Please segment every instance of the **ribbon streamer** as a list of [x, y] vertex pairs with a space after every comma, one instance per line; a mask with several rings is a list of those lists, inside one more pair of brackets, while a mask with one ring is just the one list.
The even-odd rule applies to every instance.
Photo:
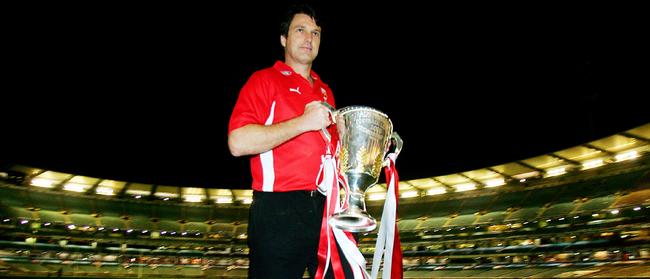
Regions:
[[[388, 154], [385, 174], [389, 182], [388, 189], [373, 259], [372, 273], [368, 275], [365, 259], [360, 251], [352, 234], [333, 227], [328, 223], [331, 216], [346, 209], [348, 205], [347, 200], [348, 187], [345, 178], [339, 175], [337, 158], [331, 155], [329, 145], [326, 154], [322, 156], [321, 167], [316, 181], [320, 192], [326, 195], [326, 207], [323, 213], [323, 220], [321, 226], [321, 234], [319, 244], [318, 257], [319, 263], [315, 278], [320, 279], [324, 278], [330, 266], [335, 279], [344, 279], [345, 275], [341, 261], [341, 256], [345, 258], [349, 264], [355, 279], [376, 279], [383, 255], [384, 263], [382, 277], [388, 279], [403, 279], [402, 252], [396, 222], [397, 215], [398, 177], [395, 165], [396, 154]], [[346, 190], [346, 197], [340, 202], [340, 186]], [[339, 254], [336, 244], [340, 247], [342, 255]]]
[[388, 164], [385, 168], [385, 174], [388, 182], [388, 187], [383, 211], [373, 258], [373, 263], [371, 273], [371, 278], [377, 278], [383, 255], [384, 261], [382, 278], [399, 279], [403, 279], [403, 269], [401, 245], [399, 238], [399, 234], [396, 223], [397, 215], [397, 203], [399, 195], [398, 175], [395, 166], [396, 154], [392, 153], [387, 156]]

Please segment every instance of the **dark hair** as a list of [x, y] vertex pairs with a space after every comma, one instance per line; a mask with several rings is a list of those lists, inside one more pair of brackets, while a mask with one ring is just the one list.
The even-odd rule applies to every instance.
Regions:
[[318, 19], [316, 17], [315, 10], [310, 6], [306, 4], [295, 4], [290, 6], [288, 10], [281, 23], [280, 28], [281, 35], [287, 37], [288, 35], [290, 25], [293, 19], [296, 14], [304, 14], [309, 16], [314, 19], [317, 25], [319, 25]]

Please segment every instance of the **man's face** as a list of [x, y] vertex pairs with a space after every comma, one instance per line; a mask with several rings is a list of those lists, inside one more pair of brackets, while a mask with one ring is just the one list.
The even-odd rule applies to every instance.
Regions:
[[287, 37], [281, 36], [281, 42], [285, 49], [285, 62], [288, 64], [311, 64], [316, 57], [318, 53], [320, 42], [321, 29], [312, 18], [304, 14], [296, 14], [290, 24]]

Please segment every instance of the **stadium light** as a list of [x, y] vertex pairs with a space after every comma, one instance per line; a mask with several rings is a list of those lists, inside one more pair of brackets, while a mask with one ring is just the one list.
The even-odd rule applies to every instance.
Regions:
[[112, 188], [106, 187], [99, 187], [96, 189], [96, 193], [102, 195], [110, 196], [114, 195], [114, 192]]
[[620, 161], [630, 160], [639, 157], [639, 155], [637, 151], [635, 150], [631, 150], [633, 151], [629, 151], [625, 152], [615, 155], [616, 162], [622, 162]]
[[562, 166], [562, 167], [553, 168], [546, 171], [546, 176], [549, 177], [558, 176], [566, 173], [566, 167]]
[[532, 171], [530, 172], [522, 173], [511, 176], [516, 179], [524, 180], [529, 178], [533, 178], [538, 176], [541, 174], [537, 171]]
[[437, 195], [446, 193], [448, 191], [443, 187], [435, 187], [427, 190], [427, 195]]
[[476, 189], [476, 184], [474, 183], [465, 183], [461, 184], [453, 185], [456, 190], [456, 192], [460, 192], [472, 190]]
[[582, 163], [582, 170], [585, 170], [594, 168], [599, 167], [604, 165], [604, 160], [602, 159], [596, 159], [592, 160], [586, 161]]
[[63, 189], [67, 191], [80, 192], [84, 192], [88, 186], [89, 185], [85, 185], [76, 183], [66, 183]]
[[216, 198], [215, 201], [218, 204], [228, 204], [233, 202], [233, 201], [232, 197], [224, 196], [220, 196]]
[[386, 195], [387, 194], [383, 193], [379, 192], [380, 193], [372, 193], [368, 195], [368, 200], [372, 201], [377, 200], [384, 200]]
[[496, 187], [500, 186], [505, 185], [505, 180], [502, 178], [494, 178], [496, 179], [492, 179], [484, 181], [485, 185], [486, 188]]
[[239, 201], [243, 204], [251, 204], [253, 200], [252, 198], [248, 197], [246, 198], [239, 199], [241, 200]]
[[184, 198], [185, 202], [193, 202], [191, 203], [201, 202], [203, 198], [202, 196], [198, 195], [185, 195]]
[[400, 196], [403, 198], [407, 198], [418, 197], [419, 195], [420, 194], [416, 191], [407, 191], [403, 192]]
[[31, 180], [31, 185], [34, 186], [45, 188], [53, 188], [56, 182], [53, 180], [45, 178], [35, 178]]

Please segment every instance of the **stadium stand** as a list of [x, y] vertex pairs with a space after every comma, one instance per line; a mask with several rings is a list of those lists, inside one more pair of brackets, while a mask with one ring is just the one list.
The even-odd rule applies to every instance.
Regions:
[[[543, 168], [550, 160], [538, 157], [479, 170], [415, 181], [404, 181], [401, 191], [417, 191], [418, 195], [400, 198], [398, 223], [404, 256], [405, 278], [555, 278], [578, 277], [603, 278], [650, 278], [650, 139], [650, 124], [606, 138], [553, 153], [553, 167]], [[75, 278], [247, 278], [247, 221], [250, 192], [219, 189], [200, 190], [170, 186], [158, 187], [130, 182], [117, 182], [13, 165], [0, 172], [0, 276], [20, 278], [62, 277]], [[371, 264], [377, 232], [358, 234], [360, 249]], [[369, 214], [380, 217], [384, 201], [368, 199]], [[563, 163], [557, 161], [558, 153], [575, 163], [561, 172], [554, 171]], [[458, 184], [474, 183], [474, 189], [459, 191]], [[503, 180], [498, 185], [487, 183], [496, 177]], [[199, 199], [187, 198], [186, 191]], [[199, 194], [215, 190], [210, 196]]]

